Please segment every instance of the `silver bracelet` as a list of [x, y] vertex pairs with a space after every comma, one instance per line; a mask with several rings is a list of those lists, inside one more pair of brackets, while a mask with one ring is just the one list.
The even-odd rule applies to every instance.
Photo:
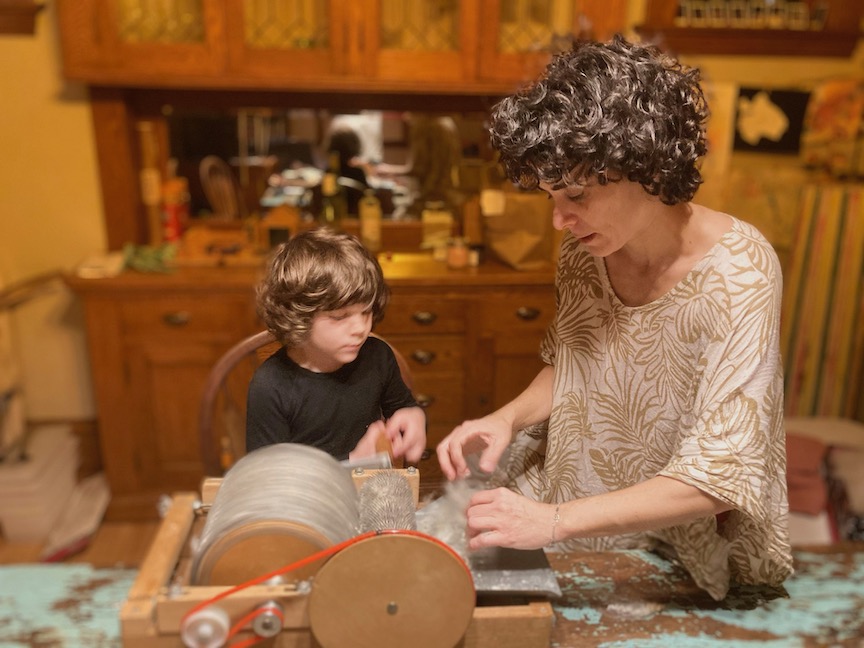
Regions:
[[560, 503], [556, 503], [552, 524], [551, 535], [551, 539], [548, 545], [546, 545], [550, 547], [554, 545], [555, 541], [555, 531], [557, 526], [560, 521]]

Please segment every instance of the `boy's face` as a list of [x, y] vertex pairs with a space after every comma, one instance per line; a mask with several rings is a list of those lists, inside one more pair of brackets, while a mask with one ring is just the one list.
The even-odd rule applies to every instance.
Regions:
[[359, 351], [371, 332], [372, 322], [372, 311], [370, 305], [356, 304], [333, 311], [323, 311], [315, 314], [307, 340], [303, 345], [304, 354], [312, 366], [306, 368], [323, 372], [331, 372], [356, 359]]

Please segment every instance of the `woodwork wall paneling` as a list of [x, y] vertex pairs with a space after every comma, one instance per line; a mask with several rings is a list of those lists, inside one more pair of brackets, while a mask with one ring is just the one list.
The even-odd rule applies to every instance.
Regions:
[[141, 199], [140, 188], [136, 171], [139, 167], [137, 148], [135, 144], [134, 120], [122, 90], [113, 88], [91, 88], [90, 95], [108, 248], [112, 250], [120, 249], [127, 242], [142, 243], [148, 241], [149, 233]]

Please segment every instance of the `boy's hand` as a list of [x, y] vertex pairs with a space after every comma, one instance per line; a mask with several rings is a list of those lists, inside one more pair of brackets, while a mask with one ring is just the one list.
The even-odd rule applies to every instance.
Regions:
[[386, 434], [385, 424], [383, 420], [378, 420], [369, 425], [364, 435], [349, 454], [349, 460], [373, 456], [377, 453], [377, 445], [378, 439]]
[[409, 463], [415, 463], [419, 461], [426, 446], [426, 419], [424, 410], [419, 407], [407, 407], [398, 410], [387, 420], [385, 429], [387, 435], [391, 442], [393, 456], [397, 458], [403, 456]]

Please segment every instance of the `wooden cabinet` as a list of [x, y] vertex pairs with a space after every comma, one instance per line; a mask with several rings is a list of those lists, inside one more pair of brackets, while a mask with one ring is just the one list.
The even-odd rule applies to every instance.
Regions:
[[433, 445], [462, 420], [464, 413], [464, 377], [466, 316], [463, 304], [457, 293], [431, 289], [398, 288], [393, 291], [392, 302], [376, 331], [401, 352], [408, 362], [413, 376], [415, 397], [427, 412], [429, 443]]
[[642, 37], [658, 41], [665, 48], [679, 54], [810, 56], [832, 56], [847, 57], [851, 55], [861, 35], [861, 21], [864, 16], [864, 2], [841, 0], [756, 2], [717, 2], [713, 0], [648, 0], [644, 24], [636, 28]]
[[257, 1], [253, 0], [205, 0], [166, 4], [160, 13], [138, 0], [68, 0], [58, 3], [65, 72], [71, 78], [103, 85], [277, 89], [375, 89], [368, 84], [445, 84], [472, 80], [475, 76], [478, 0], [444, 3], [428, 0], [407, 3], [384, 0], [329, 0], [315, 3], [302, 0]]
[[448, 433], [466, 417], [466, 392], [467, 380], [465, 366], [472, 354], [466, 336], [468, 321], [464, 298], [461, 292], [448, 289], [400, 287], [393, 289], [392, 299], [385, 316], [375, 329], [407, 358], [414, 382], [413, 390], [418, 403], [424, 408], [427, 418], [427, 448], [419, 464], [423, 495], [434, 492], [441, 483], [442, 477], [435, 454], [435, 447]]
[[71, 78], [100, 85], [224, 88], [429, 92], [441, 91], [477, 94], [512, 91], [512, 82], [532, 79], [548, 60], [551, 52], [569, 46], [569, 39], [580, 35], [604, 38], [625, 28], [626, 0], [612, 0], [601, 7], [575, 0], [462, 0], [447, 2], [436, 0], [330, 0], [314, 3], [303, 0], [196, 0], [165, 4], [158, 10], [141, 0], [60, 0], [58, 7], [65, 74]]
[[191, 273], [187, 278], [129, 273], [112, 281], [69, 279], [70, 286], [83, 298], [94, 392], [97, 406], [101, 456], [113, 495], [107, 515], [111, 519], [152, 519], [159, 496], [179, 490], [198, 490], [203, 473], [197, 431], [198, 406], [207, 374], [224, 351], [257, 327], [249, 280], [232, 285], [227, 273]]
[[[69, 277], [68, 285], [83, 300], [103, 462], [113, 494], [108, 519], [144, 519], [156, 517], [159, 496], [181, 490], [196, 490], [204, 476], [198, 437], [198, 408], [207, 373], [223, 352], [242, 337], [261, 329], [254, 312], [253, 288], [258, 272], [250, 268], [227, 267], [223, 268], [185, 268], [169, 275], [128, 273], [112, 279], [91, 280]], [[519, 393], [539, 371], [538, 347], [554, 310], [553, 269], [521, 273], [491, 262], [479, 268], [451, 271], [427, 255], [399, 255], [381, 263], [392, 292], [391, 303], [375, 331], [401, 352], [411, 366], [415, 394], [428, 413], [428, 449], [420, 465], [423, 493], [434, 491], [442, 483], [434, 448], [461, 420], [482, 416]]]
[[526, 388], [543, 366], [538, 353], [540, 343], [555, 313], [555, 299], [554, 292], [545, 288], [510, 289], [499, 293], [490, 299], [484, 299], [477, 304], [475, 342], [476, 353], [473, 368], [475, 389], [470, 416], [480, 415], [501, 407]]
[[423, 492], [434, 491], [442, 480], [434, 448], [457, 425], [467, 419], [480, 417], [503, 405], [524, 390], [543, 366], [538, 353], [541, 340], [554, 314], [554, 293], [549, 275], [540, 285], [515, 288], [499, 281], [477, 286], [422, 288], [394, 288], [392, 303], [377, 330], [407, 358], [415, 381], [415, 395], [427, 413], [427, 451], [420, 464]]

